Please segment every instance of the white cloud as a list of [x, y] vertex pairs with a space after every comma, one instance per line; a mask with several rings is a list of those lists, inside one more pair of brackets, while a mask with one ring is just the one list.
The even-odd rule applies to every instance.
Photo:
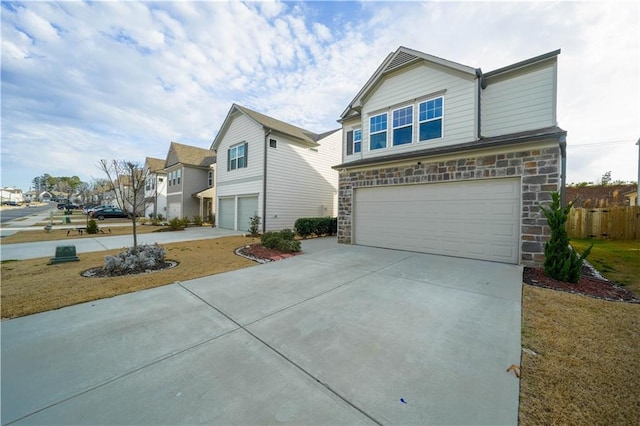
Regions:
[[[164, 158], [171, 140], [208, 148], [233, 101], [316, 132], [338, 127], [336, 119], [389, 52], [402, 45], [489, 71], [560, 47], [558, 116], [561, 126], [569, 131], [569, 181], [590, 180], [611, 169], [615, 179], [635, 179], [633, 160], [638, 152], [633, 144], [638, 136], [640, 59], [638, 6], [632, 3], [560, 3], [340, 2], [298, 3], [276, 2], [180, 2], [171, 3], [121, 2], [66, 3], [32, 2], [15, 6], [2, 3], [2, 184], [19, 185], [26, 190], [32, 178], [43, 173], [76, 174], [87, 180], [98, 173], [93, 167], [99, 158], [133, 158], [143, 161], [146, 156]], [[595, 143], [627, 139], [630, 145], [620, 144], [570, 148], [572, 144]]]

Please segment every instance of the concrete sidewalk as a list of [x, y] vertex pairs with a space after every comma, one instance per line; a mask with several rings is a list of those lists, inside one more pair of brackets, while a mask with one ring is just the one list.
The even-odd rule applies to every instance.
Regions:
[[[57, 245], [72, 245], [76, 247], [76, 253], [83, 253], [125, 248], [133, 245], [133, 235], [122, 235], [120, 236], [101, 236], [78, 238], [71, 238], [63, 240], [10, 244], [0, 244], [0, 260], [20, 260], [44, 257], [54, 257]], [[195, 240], [215, 238], [234, 235], [243, 235], [247, 233], [217, 228], [203, 227], [194, 227], [178, 232], [161, 232], [141, 234], [137, 235], [139, 244], [163, 244]], [[24, 227], [30, 227], [29, 223], [36, 223], [42, 221], [41, 215], [37, 215], [19, 223], [25, 222]], [[3, 226], [3, 230], [25, 230], [11, 224]], [[56, 225], [55, 229], [71, 229], [77, 226]], [[128, 226], [128, 224], [109, 224], [109, 226]], [[48, 217], [48, 213], [43, 215]]]
[[337, 245], [334, 238], [303, 241], [304, 255], [280, 261], [2, 322], [2, 424], [263, 424], [284, 423], [307, 424], [517, 424], [519, 382], [506, 368], [520, 362], [520, 316], [522, 267], [511, 265], [365, 247]]
[[[133, 243], [132, 235], [121, 235], [123, 236], [97, 237], [85, 238], [13, 244], [0, 244], [0, 260], [20, 260], [43, 257], [54, 257], [57, 245], [75, 245], [77, 253], [93, 252], [130, 247]], [[207, 239], [235, 235], [242, 235], [246, 233], [218, 228], [199, 227], [197, 228], [188, 228], [183, 231], [175, 232], [165, 232], [141, 234], [137, 236], [139, 244], [163, 244], [195, 240]]]

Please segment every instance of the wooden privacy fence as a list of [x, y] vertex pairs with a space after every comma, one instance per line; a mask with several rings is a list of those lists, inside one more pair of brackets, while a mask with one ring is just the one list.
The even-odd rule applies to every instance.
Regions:
[[620, 207], [600, 208], [571, 208], [567, 222], [567, 231], [570, 238], [591, 238], [602, 239], [631, 240], [640, 239], [640, 206], [618, 206]]

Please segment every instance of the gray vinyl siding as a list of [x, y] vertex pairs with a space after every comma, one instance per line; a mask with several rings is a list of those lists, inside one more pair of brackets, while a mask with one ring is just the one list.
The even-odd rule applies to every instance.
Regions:
[[486, 137], [495, 136], [548, 127], [557, 125], [555, 106], [556, 100], [556, 67], [557, 63], [555, 59], [530, 68], [525, 71], [516, 71], [503, 76], [498, 76], [488, 79], [488, 84], [482, 94], [482, 134]]
[[[365, 100], [362, 115], [363, 145], [363, 158], [368, 158], [430, 147], [446, 146], [470, 141], [475, 138], [477, 117], [476, 86], [475, 77], [433, 64], [421, 63], [395, 72], [386, 77], [382, 81]], [[418, 143], [418, 104], [422, 97], [433, 95], [428, 98], [440, 96], [444, 98], [443, 131], [443, 138]], [[413, 143], [399, 146], [391, 146], [392, 110], [408, 105], [414, 105]], [[383, 112], [388, 112], [387, 148], [369, 152], [369, 117]], [[355, 160], [359, 156], [351, 156], [345, 160]]]
[[189, 217], [191, 219], [196, 215], [200, 215], [200, 200], [191, 195], [207, 187], [208, 169], [203, 169], [187, 167], [184, 167], [182, 172], [183, 198], [183, 216]]
[[338, 172], [330, 168], [340, 162], [342, 153], [342, 132], [338, 131], [320, 141], [320, 146], [312, 149], [301, 145], [284, 137], [276, 137], [277, 148], [268, 148], [267, 199], [266, 230], [292, 229], [297, 218], [305, 217], [336, 216], [337, 208]]

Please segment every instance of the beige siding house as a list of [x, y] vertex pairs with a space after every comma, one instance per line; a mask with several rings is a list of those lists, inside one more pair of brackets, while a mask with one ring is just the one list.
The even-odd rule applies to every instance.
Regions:
[[206, 219], [211, 215], [215, 214], [215, 205], [213, 201], [215, 197], [215, 182], [214, 178], [216, 158], [212, 150], [172, 142], [169, 149], [164, 165], [167, 182], [167, 219], [180, 218], [186, 217], [192, 219], [195, 215]]
[[292, 229], [296, 220], [301, 217], [335, 216], [337, 211], [337, 195], [338, 173], [330, 167], [340, 162], [342, 139], [340, 130], [317, 134], [234, 104], [231, 108], [211, 147], [216, 152], [219, 163], [216, 182], [217, 194], [218, 227], [239, 230], [248, 230], [251, 216], [257, 215], [261, 218], [262, 230]]
[[338, 242], [399, 249], [516, 264], [539, 265], [544, 261], [543, 244], [548, 238], [549, 230], [537, 204], [549, 201], [551, 192], [563, 189], [565, 142], [566, 132], [557, 126], [556, 107], [558, 50], [489, 72], [457, 63], [401, 46], [389, 55], [344, 111], [340, 119], [344, 134], [341, 164], [334, 167], [340, 173], [338, 227]]
[[165, 160], [151, 157], [147, 157], [145, 160], [146, 177], [145, 190], [145, 216], [150, 218], [160, 215], [166, 218], [167, 206], [167, 182], [166, 173], [164, 169]]

